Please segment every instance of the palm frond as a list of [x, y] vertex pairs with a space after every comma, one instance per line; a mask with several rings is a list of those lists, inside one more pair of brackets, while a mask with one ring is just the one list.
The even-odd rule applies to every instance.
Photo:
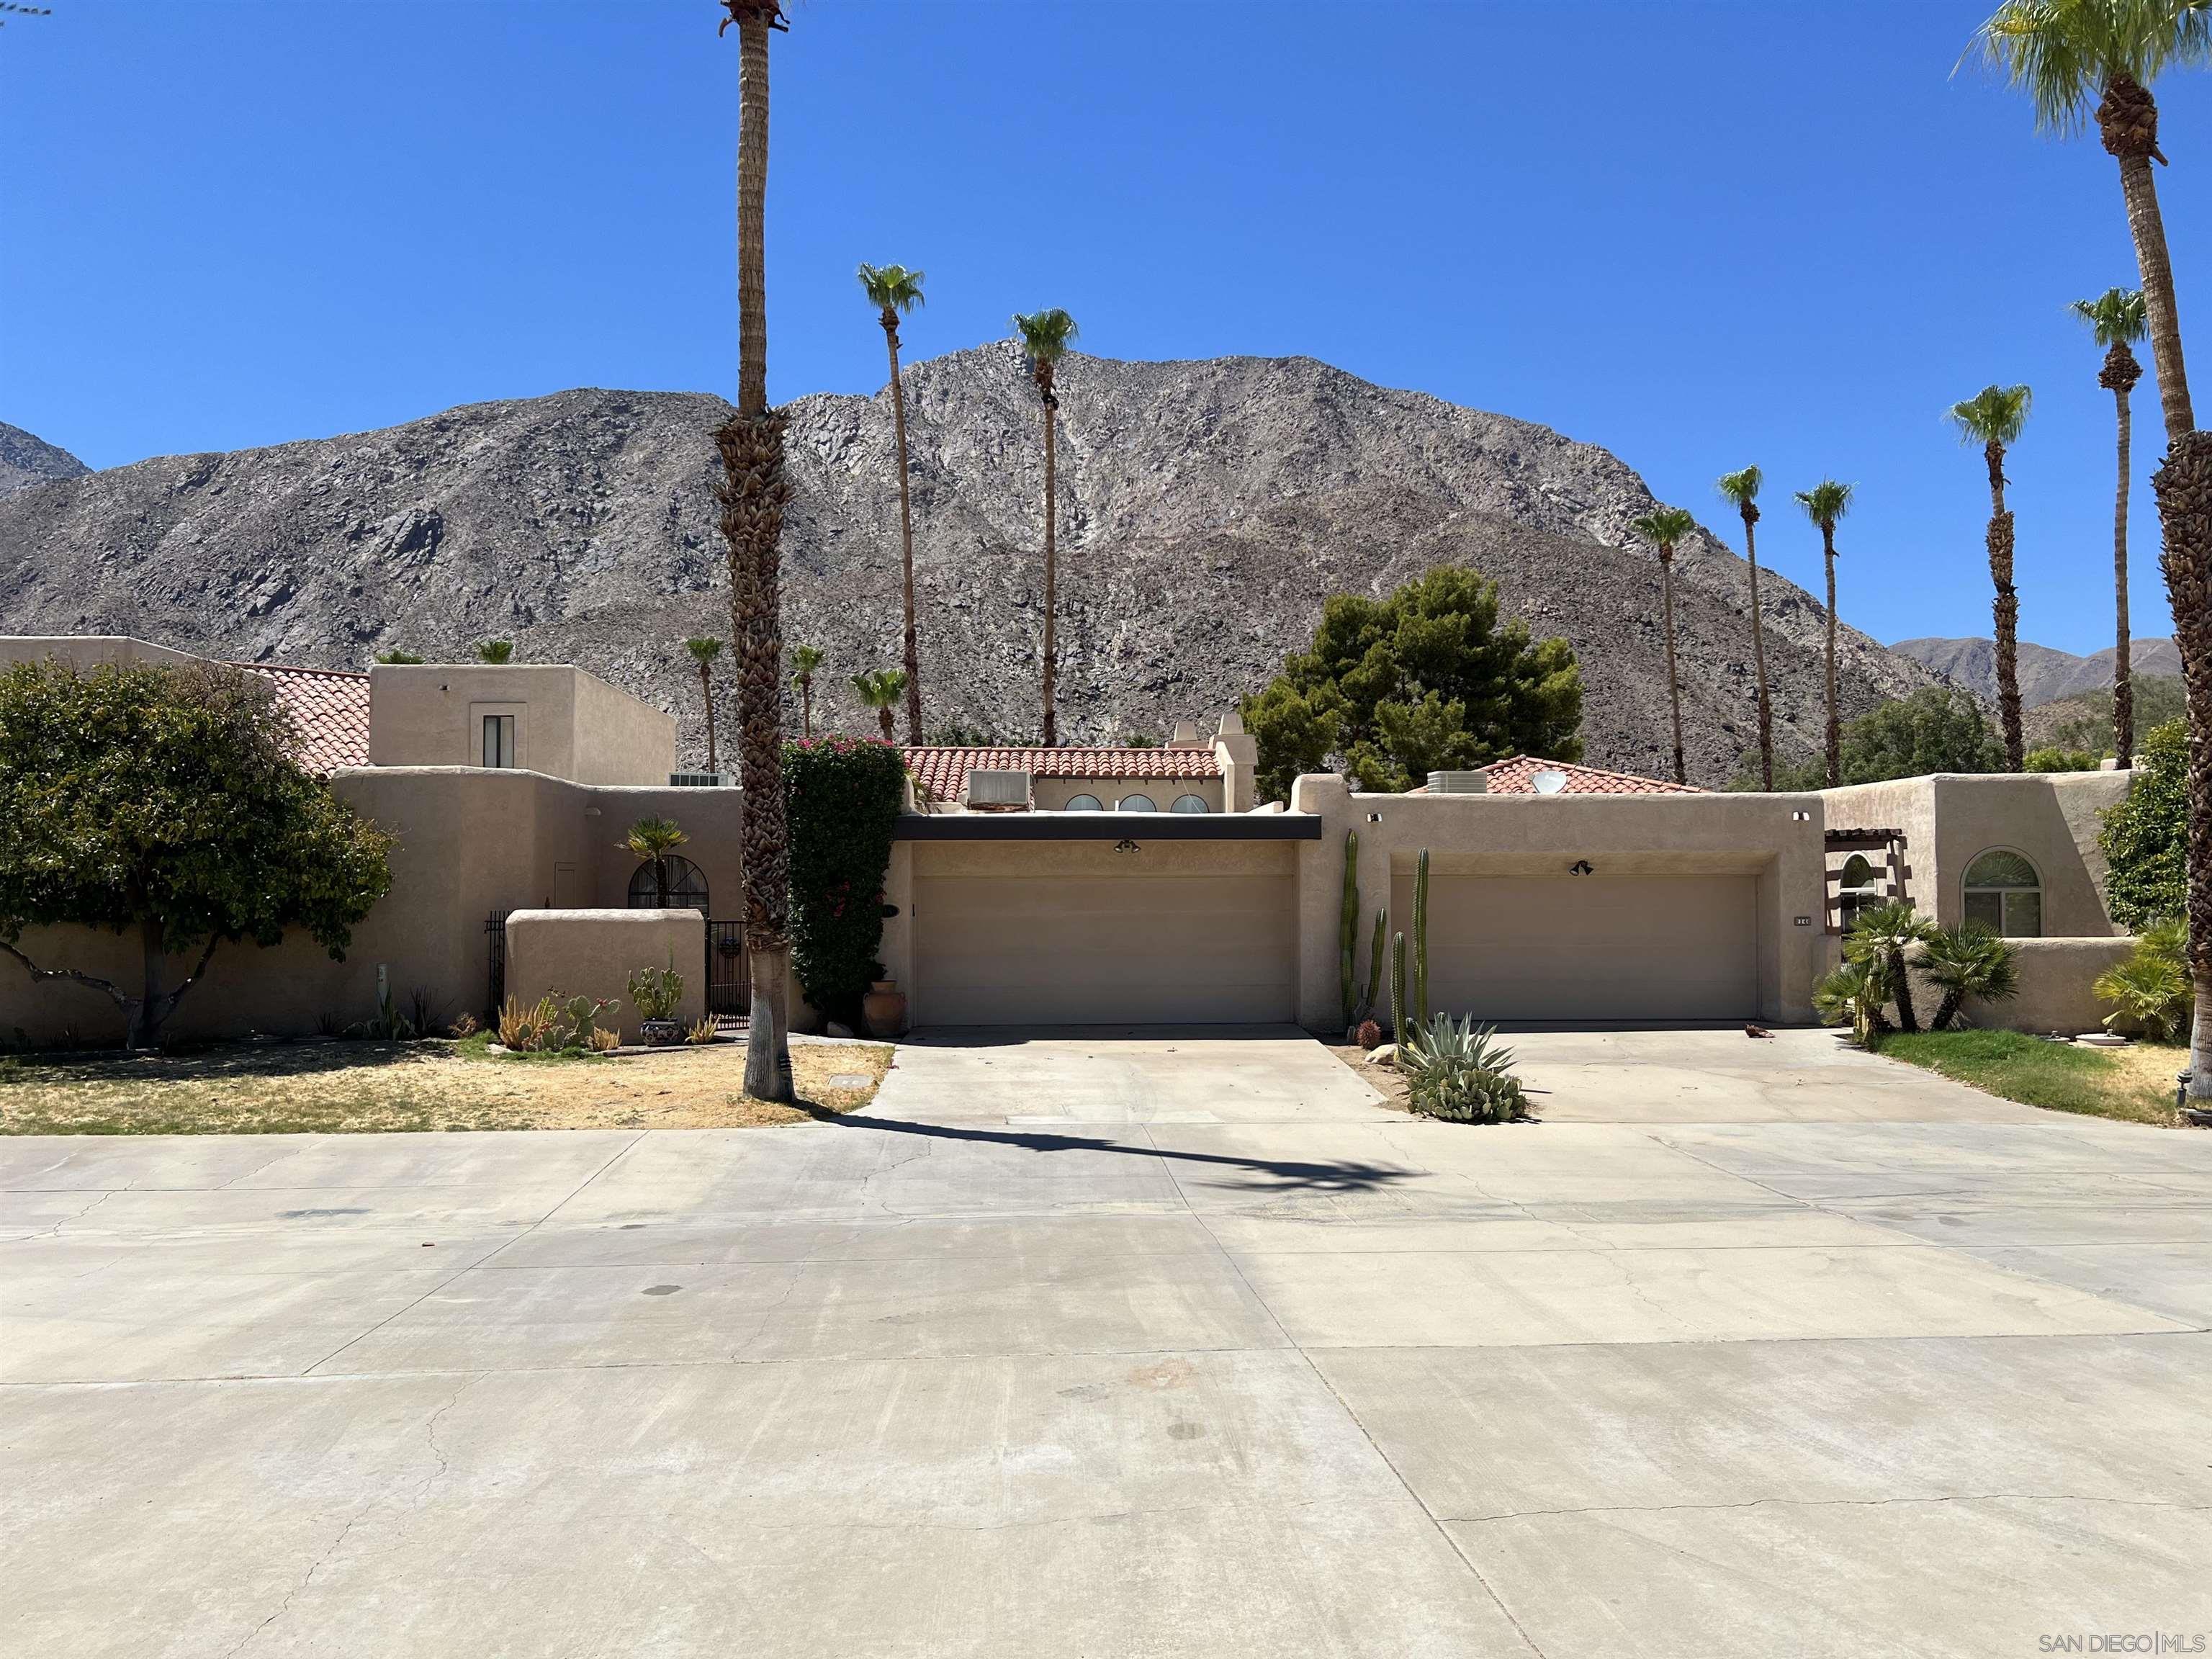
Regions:
[[2029, 96], [2039, 127], [2064, 136], [2082, 131], [2111, 81], [2124, 76], [2147, 87], [2166, 67], [2203, 63], [2212, 55], [2212, 0], [2006, 0], [1977, 33], [1960, 63], [1977, 57]]
[[2105, 347], [2142, 341], [2148, 333], [2147, 309], [2142, 290], [2112, 287], [2094, 300], [2079, 300], [2070, 302], [2069, 311], [2091, 327], [2096, 344]]
[[1832, 529], [1834, 524], [1847, 515], [1854, 498], [1855, 485], [1825, 478], [1809, 489], [1795, 492], [1795, 497], [1811, 521], [1825, 529]]
[[851, 683], [864, 706], [874, 709], [894, 708], [903, 696], [908, 678], [902, 670], [886, 669], [876, 671], [864, 671], [851, 677]]
[[2032, 404], [2032, 392], [2026, 384], [2005, 386], [1992, 384], [1966, 400], [1953, 404], [1946, 417], [1958, 428], [1963, 443], [1984, 445], [1993, 443], [2008, 447], [2019, 441]]
[[1630, 528], [1660, 548], [1667, 555], [1696, 527], [1693, 515], [1685, 509], [1661, 506], [1632, 521]]
[[688, 652], [696, 661], [703, 665], [711, 662], [719, 657], [723, 648], [723, 641], [717, 638], [701, 637], [687, 639], [684, 643]]
[[1043, 364], [1055, 362], [1064, 356], [1067, 348], [1079, 336], [1079, 327], [1073, 317], [1065, 309], [1051, 308], [1031, 313], [1015, 313], [1011, 320], [1022, 339], [1027, 355], [1034, 361]]
[[1756, 499], [1763, 483], [1761, 469], [1753, 465], [1723, 475], [1717, 481], [1717, 489], [1722, 496], [1740, 508]]
[[797, 679], [807, 678], [818, 671], [825, 659], [825, 652], [820, 647], [806, 644], [798, 644], [790, 648], [789, 653], [793, 678]]
[[879, 267], [862, 262], [858, 268], [857, 277], [870, 303], [879, 311], [890, 310], [902, 314], [925, 303], [923, 289], [925, 273], [894, 264]]

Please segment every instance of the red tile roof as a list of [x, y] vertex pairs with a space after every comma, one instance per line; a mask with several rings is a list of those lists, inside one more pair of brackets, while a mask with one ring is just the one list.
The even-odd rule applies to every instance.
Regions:
[[326, 775], [338, 768], [368, 766], [369, 731], [369, 677], [366, 673], [303, 668], [280, 665], [240, 663], [234, 665], [270, 684], [279, 702], [291, 715], [301, 738], [300, 761], [316, 775]]
[[1517, 756], [1480, 769], [1486, 775], [1491, 793], [1534, 794], [1534, 776], [1540, 771], [1553, 770], [1565, 774], [1566, 781], [1559, 794], [1667, 794], [1706, 793], [1695, 787], [1529, 756]]
[[1221, 773], [1212, 748], [973, 748], [918, 746], [903, 749], [906, 763], [920, 787], [940, 801], [957, 801], [963, 793], [965, 775], [969, 769], [1023, 771], [1037, 777], [1169, 781], [1215, 778]]

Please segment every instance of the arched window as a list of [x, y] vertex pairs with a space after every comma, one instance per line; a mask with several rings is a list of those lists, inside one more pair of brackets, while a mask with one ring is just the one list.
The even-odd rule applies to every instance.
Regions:
[[[694, 908], [704, 915], [708, 913], [708, 888], [702, 872], [689, 860], [672, 854], [661, 860], [665, 868], [666, 908]], [[641, 908], [663, 908], [659, 896], [653, 864], [649, 860], [641, 864], [631, 878], [628, 888], [628, 906]]]
[[1102, 803], [1098, 797], [1087, 793], [1080, 793], [1072, 797], [1066, 803], [1063, 810], [1073, 811], [1098, 811], [1103, 810]]
[[2042, 894], [2040, 878], [2033, 865], [2022, 854], [2008, 849], [1993, 849], [1978, 855], [1967, 867], [1964, 881], [1964, 914], [1966, 922], [2008, 937], [2036, 938], [2043, 934]]
[[1883, 902], [1874, 866], [1863, 854], [1853, 854], [1846, 861], [1840, 874], [1838, 894], [1839, 924], [1846, 933], [1854, 927], [1862, 912], [1876, 907]]
[[1141, 793], [1133, 793], [1123, 797], [1118, 801], [1116, 810], [1126, 812], [1152, 812], [1158, 810], [1152, 798]]
[[1181, 813], [1206, 813], [1211, 810], [1203, 797], [1189, 793], [1179, 797], [1172, 803], [1170, 811]]

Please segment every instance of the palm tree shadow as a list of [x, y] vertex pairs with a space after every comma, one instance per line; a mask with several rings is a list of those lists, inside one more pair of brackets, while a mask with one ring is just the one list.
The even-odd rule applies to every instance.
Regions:
[[1267, 1177], [1272, 1183], [1260, 1190], [1269, 1192], [1358, 1193], [1380, 1191], [1408, 1178], [1414, 1171], [1359, 1160], [1288, 1160], [1207, 1153], [1060, 1133], [963, 1127], [889, 1118], [871, 1114], [838, 1114], [800, 1104], [818, 1121], [849, 1129], [868, 1129], [938, 1139], [1007, 1146], [1044, 1154], [1074, 1152], [1102, 1152], [1218, 1166]]

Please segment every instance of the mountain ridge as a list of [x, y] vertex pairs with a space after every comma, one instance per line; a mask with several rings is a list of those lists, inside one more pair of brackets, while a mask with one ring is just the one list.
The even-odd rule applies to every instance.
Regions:
[[[2018, 647], [2018, 672], [2023, 706], [2033, 708], [2083, 692], [2112, 687], [2116, 649], [2111, 647], [2084, 656], [2023, 641]], [[1897, 641], [1889, 649], [1919, 662], [1992, 702], [1996, 696], [1994, 641], [1987, 636], [1943, 637], [1932, 636]], [[2130, 667], [2134, 676], [2177, 676], [2181, 672], [2178, 647], [2171, 636], [2152, 636], [2131, 641]]]

